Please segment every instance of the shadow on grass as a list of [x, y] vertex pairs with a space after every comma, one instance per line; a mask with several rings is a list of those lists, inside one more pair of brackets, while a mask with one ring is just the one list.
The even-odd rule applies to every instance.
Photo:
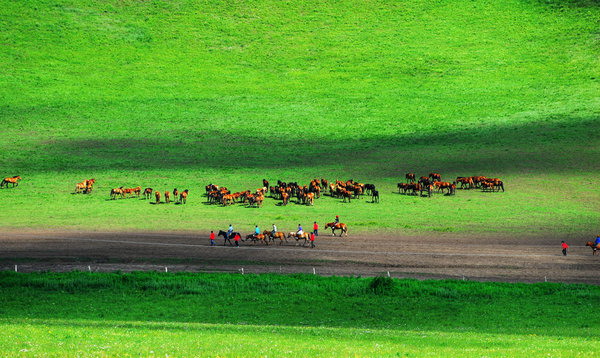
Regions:
[[600, 118], [568, 118], [540, 123], [497, 127], [374, 137], [361, 137], [357, 134], [344, 138], [329, 137], [288, 139], [269, 136], [269, 141], [250, 135], [219, 131], [187, 133], [184, 141], [165, 138], [138, 139], [126, 138], [75, 140], [57, 140], [44, 145], [22, 158], [18, 154], [4, 159], [4, 166], [14, 168], [35, 168], [41, 171], [70, 170], [114, 170], [186, 169], [251, 168], [268, 171], [272, 170], [329, 166], [342, 166], [344, 174], [369, 172], [369, 177], [386, 177], [403, 175], [406, 169], [420, 173], [435, 170], [446, 172], [462, 171], [466, 175], [487, 175], [491, 173], [550, 172], [562, 173], [577, 170], [587, 171], [600, 169], [598, 158], [600, 143], [596, 133], [600, 132]]

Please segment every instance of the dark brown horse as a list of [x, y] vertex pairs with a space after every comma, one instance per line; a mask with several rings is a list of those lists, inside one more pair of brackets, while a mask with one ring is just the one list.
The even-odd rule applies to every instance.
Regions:
[[406, 180], [410, 182], [415, 182], [416, 175], [413, 173], [406, 173], [405, 176]]
[[331, 222], [332, 223], [328, 223], [325, 225], [325, 229], [327, 229], [331, 228], [333, 236], [336, 236], [335, 233], [336, 230], [341, 230], [340, 238], [342, 236], [345, 232], [348, 237], [347, 230], [348, 232], [347, 225], [343, 223], [339, 223]]
[[186, 204], [187, 199], [189, 190], [187, 189], [183, 191], [180, 194], [179, 198], [179, 202], [182, 204]]

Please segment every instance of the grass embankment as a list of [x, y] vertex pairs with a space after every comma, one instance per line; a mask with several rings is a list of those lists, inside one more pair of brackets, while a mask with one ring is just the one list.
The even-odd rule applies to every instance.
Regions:
[[1, 320], [0, 355], [13, 356], [20, 353], [54, 355], [218, 355], [235, 356], [282, 355], [310, 356], [317, 355], [519, 356], [535, 355], [568, 356], [597, 356], [599, 317], [590, 313], [600, 299], [600, 287], [584, 285], [480, 283], [476, 282], [395, 280], [391, 289], [376, 293], [369, 289], [370, 279], [339, 277], [259, 275], [136, 273], [132, 274], [45, 273], [22, 274], [3, 272], [0, 277]]
[[[600, 65], [597, 30], [600, 11], [595, 2], [514, 0], [490, 1], [447, 0], [382, 3], [371, 1], [260, 1], [229, 3], [214, 1], [124, 1], [42, 0], [6, 2], [0, 9], [5, 25], [0, 35], [0, 125], [1, 176], [23, 175], [24, 181], [18, 189], [0, 191], [3, 202], [10, 204], [11, 210], [0, 210], [0, 226], [93, 229], [215, 229], [234, 221], [240, 225], [279, 223], [281, 227], [295, 226], [300, 219], [325, 220], [339, 213], [356, 228], [389, 228], [407, 233], [420, 231], [501, 231], [509, 234], [542, 229], [558, 233], [588, 232], [600, 218], [599, 195], [588, 179], [598, 174]], [[279, 208], [269, 201], [261, 211], [201, 205], [202, 185], [212, 182], [238, 190], [255, 189], [262, 178], [305, 182], [314, 177], [361, 180], [381, 186], [381, 205], [318, 201], [315, 208], [295, 207]], [[391, 195], [394, 185], [408, 170], [423, 174], [439, 170], [447, 179], [459, 175], [487, 175], [506, 179], [508, 193], [498, 195], [468, 194], [424, 200]], [[150, 186], [158, 190], [190, 188], [190, 204], [183, 208], [144, 205], [135, 201], [105, 202], [110, 188], [121, 186]], [[75, 182], [94, 177], [98, 180], [97, 191], [89, 197], [69, 195]]]

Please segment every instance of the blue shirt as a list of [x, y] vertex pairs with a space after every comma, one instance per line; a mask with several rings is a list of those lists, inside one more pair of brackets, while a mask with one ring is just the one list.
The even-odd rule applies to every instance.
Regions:
[[600, 236], [596, 238], [595, 243], [597, 246], [600, 242]]
[[258, 234], [260, 233], [260, 230], [257, 226], [255, 229], [255, 233]]

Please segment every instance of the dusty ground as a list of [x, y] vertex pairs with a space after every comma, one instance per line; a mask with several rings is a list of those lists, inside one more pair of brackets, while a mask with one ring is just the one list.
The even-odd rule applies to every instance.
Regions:
[[0, 232], [0, 270], [14, 270], [15, 263], [21, 272], [48, 270], [55, 271], [84, 270], [100, 271], [165, 270], [165, 265], [169, 271], [222, 271], [252, 273], [276, 272], [289, 273], [314, 273], [325, 275], [352, 275], [369, 276], [389, 273], [392, 277], [437, 278], [453, 278], [479, 280], [537, 282], [541, 281], [600, 284], [600, 256], [592, 256], [590, 248], [583, 246], [583, 239], [570, 239], [571, 250], [565, 258], [560, 251], [560, 238], [544, 237], [482, 237], [474, 235], [436, 234], [435, 238], [430, 237], [398, 236], [386, 234], [341, 238], [322, 235], [316, 239], [317, 247], [312, 249], [290, 242], [281, 246], [243, 243], [241, 248], [224, 247], [222, 238], [217, 241], [219, 246], [210, 248], [206, 233], [174, 232], [80, 232], [4, 230]]

